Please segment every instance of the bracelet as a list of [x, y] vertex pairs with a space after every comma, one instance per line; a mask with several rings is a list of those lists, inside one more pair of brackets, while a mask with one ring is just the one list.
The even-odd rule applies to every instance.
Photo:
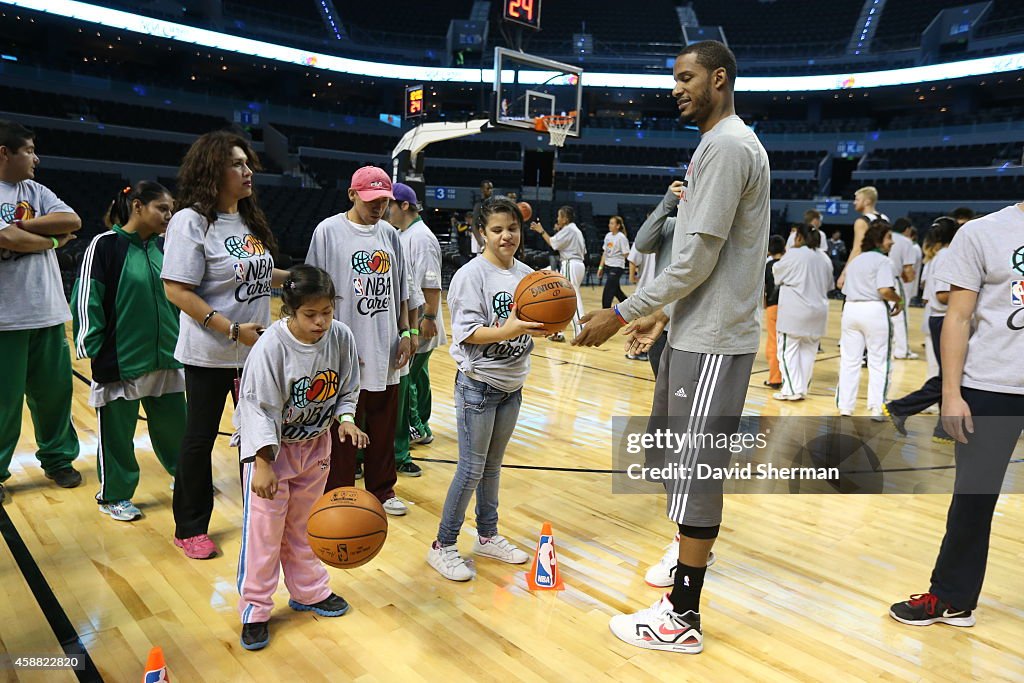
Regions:
[[410, 330], [404, 330], [400, 331], [400, 338], [408, 338], [412, 335], [411, 334]]
[[240, 329], [240, 324], [237, 322], [232, 322], [229, 328], [229, 339], [234, 342], [237, 342], [238, 340]]
[[419, 334], [419, 329], [417, 328], [410, 328], [409, 332], [411, 335], [415, 335], [418, 336]]
[[628, 325], [628, 322], [621, 313], [619, 309], [618, 304], [614, 304], [613, 309], [614, 313], [617, 318], [622, 326]]
[[218, 310], [211, 310], [205, 317], [202, 323], [203, 328], [208, 328], [210, 322], [214, 316], [218, 314]]
[[422, 317], [424, 319], [434, 321], [436, 320], [436, 314], [423, 314]]
[[352, 414], [347, 413], [343, 414], [337, 418], [340, 423], [354, 423], [354, 418]]
[[53, 244], [53, 249], [57, 249], [59, 246], [59, 240], [55, 237], [50, 236]]

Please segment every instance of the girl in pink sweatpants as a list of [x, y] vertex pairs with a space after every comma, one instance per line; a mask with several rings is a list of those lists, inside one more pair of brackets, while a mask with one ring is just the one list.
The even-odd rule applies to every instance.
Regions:
[[242, 626], [241, 643], [246, 650], [263, 649], [269, 642], [269, 621], [282, 567], [292, 609], [333, 617], [342, 616], [350, 608], [345, 600], [331, 591], [327, 572], [306, 542], [306, 524], [313, 506], [324, 491], [330, 464], [331, 442], [329, 429], [335, 418], [340, 422], [339, 435], [361, 449], [369, 442], [365, 434], [355, 427], [353, 419], [359, 392], [359, 372], [354, 337], [347, 326], [333, 319], [334, 287], [327, 272], [303, 264], [292, 269], [282, 288], [286, 317], [269, 327], [252, 349], [242, 374], [240, 396], [235, 416], [243, 473], [243, 527], [237, 579]]

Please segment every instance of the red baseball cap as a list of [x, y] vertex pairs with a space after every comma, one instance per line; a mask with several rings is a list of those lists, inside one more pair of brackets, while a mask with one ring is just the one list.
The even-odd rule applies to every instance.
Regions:
[[360, 168], [353, 174], [349, 188], [356, 191], [360, 199], [366, 202], [372, 201], [383, 197], [394, 199], [392, 192], [392, 183], [387, 173], [379, 167], [371, 166], [365, 166]]

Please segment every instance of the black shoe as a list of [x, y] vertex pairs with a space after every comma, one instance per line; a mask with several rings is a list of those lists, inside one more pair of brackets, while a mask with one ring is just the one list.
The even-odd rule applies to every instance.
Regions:
[[894, 414], [889, 407], [889, 403], [885, 403], [882, 408], [883, 412], [890, 420], [896, 430], [903, 436], [907, 436], [908, 433], [905, 427], [905, 424], [907, 417]]
[[937, 623], [945, 623], [951, 625], [963, 627], [970, 627], [976, 623], [971, 610], [962, 610], [956, 609], [933, 594], [927, 593], [911, 595], [910, 600], [894, 604], [890, 609], [890, 616], [901, 623], [918, 626], [925, 626]]
[[328, 617], [338, 617], [343, 615], [350, 609], [350, 605], [341, 597], [333, 593], [329, 597], [313, 605], [305, 605], [290, 598], [288, 605], [293, 609], [297, 611], [311, 611], [321, 616]]
[[267, 646], [270, 638], [268, 626], [268, 622], [256, 622], [243, 625], [241, 635], [241, 644], [244, 649], [249, 650], [260, 650]]
[[362, 463], [357, 462], [356, 466], [355, 475], [355, 479], [358, 480], [363, 478], [363, 467]]
[[397, 473], [412, 477], [418, 477], [422, 476], [422, 468], [410, 460], [402, 464], [397, 467]]
[[63, 488], [74, 488], [78, 486], [82, 483], [82, 475], [70, 465], [50, 473], [45, 473], [46, 477], [52, 480], [59, 486]]
[[774, 383], [767, 381], [763, 381], [764, 386], [765, 386], [775, 390], [780, 390], [783, 386], [783, 382]]

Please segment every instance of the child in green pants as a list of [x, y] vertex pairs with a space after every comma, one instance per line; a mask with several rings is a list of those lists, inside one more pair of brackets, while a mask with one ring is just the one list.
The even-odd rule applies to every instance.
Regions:
[[173, 201], [168, 191], [159, 183], [144, 181], [120, 191], [111, 209], [112, 230], [94, 238], [86, 252], [72, 298], [76, 352], [79, 358], [91, 358], [92, 371], [90, 405], [97, 409], [98, 429], [97, 466], [100, 488], [96, 496], [100, 511], [119, 521], [133, 521], [142, 515], [132, 501], [140, 477], [133, 441], [141, 403], [147, 415], [150, 440], [159, 461], [170, 475], [174, 475], [186, 419], [183, 366], [173, 356], [179, 328], [178, 311], [166, 298], [161, 277], [163, 261], [162, 236], [171, 217]]

